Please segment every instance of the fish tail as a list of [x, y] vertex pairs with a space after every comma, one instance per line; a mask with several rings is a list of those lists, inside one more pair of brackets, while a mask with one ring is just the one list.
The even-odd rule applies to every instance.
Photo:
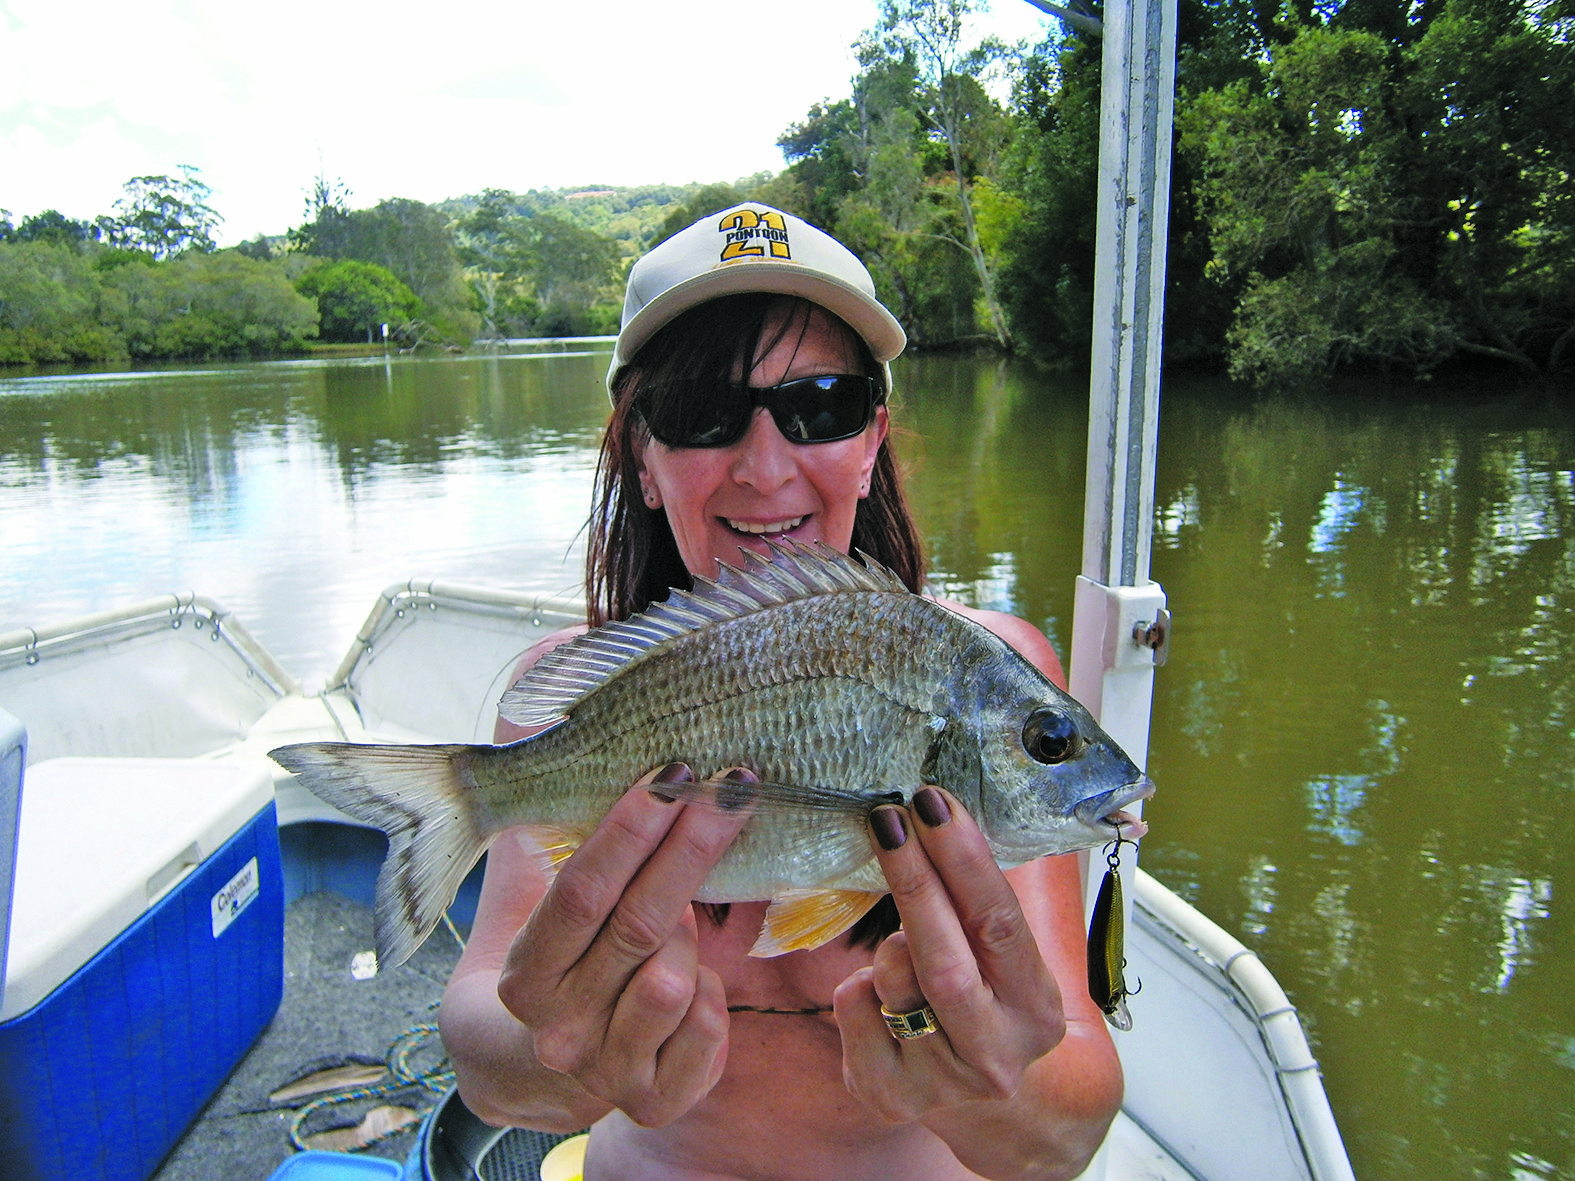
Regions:
[[376, 883], [375, 924], [379, 966], [390, 969], [407, 961], [440, 921], [465, 878], [497, 834], [486, 827], [469, 765], [474, 750], [463, 745], [371, 745], [314, 741], [271, 750], [270, 757], [295, 774], [302, 784], [325, 802], [386, 833], [390, 845]]

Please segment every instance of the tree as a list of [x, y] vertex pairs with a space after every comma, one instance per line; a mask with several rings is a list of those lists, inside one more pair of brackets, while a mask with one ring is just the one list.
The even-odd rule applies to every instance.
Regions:
[[990, 132], [979, 133], [978, 126], [987, 123], [996, 134], [1005, 130], [1003, 121], [991, 118], [994, 105], [977, 80], [1003, 54], [1003, 47], [991, 38], [970, 49], [963, 46], [964, 28], [973, 10], [973, 0], [882, 0], [880, 31], [886, 51], [894, 56], [906, 56], [914, 63], [926, 100], [926, 113], [948, 152], [964, 236], [958, 245], [973, 262], [993, 333], [1002, 348], [1011, 348], [1011, 339], [997, 293], [993, 268], [980, 241], [970, 189], [977, 170], [965, 165], [965, 140], [982, 147], [992, 141]]
[[1456, 348], [1533, 370], [1564, 368], [1575, 345], [1575, 129], [1568, 114], [1575, 91], [1575, 45], [1548, 20], [1547, 10], [1533, 3], [1452, 0], [1430, 6], [1426, 30], [1402, 53], [1397, 108], [1411, 134], [1394, 166], [1406, 194], [1399, 247], [1414, 264], [1412, 274], [1451, 306]]
[[320, 265], [306, 272], [295, 284], [295, 291], [315, 301], [319, 316], [319, 336], [326, 341], [356, 341], [364, 337], [368, 343], [373, 342], [383, 324], [402, 326], [420, 314], [420, 302], [411, 289], [383, 266], [346, 259]]
[[9, 240], [16, 242], [46, 241], [67, 244], [79, 244], [95, 240], [100, 236], [97, 229], [93, 224], [68, 218], [54, 209], [50, 209], [26, 218], [9, 233]]
[[179, 176], [153, 175], [132, 178], [123, 185], [124, 196], [116, 202], [113, 214], [99, 219], [98, 226], [105, 241], [112, 245], [148, 251], [155, 259], [167, 259], [188, 250], [211, 251], [217, 247], [212, 234], [224, 220], [207, 203], [212, 191], [198, 176], [198, 168], [182, 164]]
[[792, 125], [778, 137], [777, 144], [806, 197], [804, 209], [798, 211], [815, 225], [834, 227], [840, 202], [862, 186], [864, 167], [860, 142], [861, 120], [852, 100], [813, 104], [803, 122]]
[[616, 282], [619, 261], [615, 246], [605, 238], [552, 215], [543, 214], [530, 219], [537, 265], [536, 286], [548, 322], [545, 326], [551, 334], [573, 334], [598, 327], [605, 332], [610, 324], [593, 325], [591, 319], [593, 307], [607, 295]]
[[9, 242], [0, 246], [0, 365], [102, 360], [125, 355], [124, 344], [101, 325], [102, 298], [99, 279], [92, 262], [72, 244], [44, 239], [28, 242]]
[[1013, 89], [1017, 126], [1002, 171], [1002, 181], [1020, 202], [1020, 216], [1003, 245], [1000, 272], [1003, 300], [1015, 334], [1033, 355], [1053, 365], [1085, 364], [1092, 332], [1095, 255], [1101, 52], [1098, 40], [1050, 38], [1027, 59]]
[[[187, 253], [170, 263], [144, 269], [153, 279], [159, 314], [150, 337], [134, 343], [133, 353], [153, 356], [209, 358], [269, 356], [299, 350], [317, 331], [317, 312], [310, 300], [297, 294], [280, 263], [261, 262], [231, 250]], [[135, 269], [119, 268], [114, 274], [123, 277]]]
[[134, 357], [266, 356], [299, 349], [316, 332], [317, 308], [293, 290], [282, 262], [262, 263], [233, 251], [189, 252], [169, 262], [156, 262], [144, 251], [96, 247], [83, 251], [77, 243], [39, 240], [0, 246], [0, 364], [118, 360]]
[[532, 250], [517, 196], [505, 190], [486, 189], [475, 206], [458, 223], [456, 233], [460, 258], [475, 296], [475, 304], [481, 316], [483, 338], [499, 339], [511, 335], [532, 335], [540, 310], [531, 278]]
[[1298, 380], [1353, 362], [1426, 373], [1454, 353], [1482, 354], [1532, 370], [1566, 364], [1575, 334], [1575, 136], [1565, 112], [1575, 87], [1575, 61], [1569, 43], [1539, 21], [1537, 5], [1510, 0], [1434, 0], [1399, 21], [1388, 4], [1343, 7], [1330, 25], [1311, 24], [1272, 50], [1254, 74], [1192, 96], [1178, 117], [1184, 151], [1194, 160], [1197, 196], [1210, 227], [1212, 277], [1241, 291], [1229, 336], [1231, 372], [1265, 384]]
[[330, 182], [320, 170], [306, 198], [303, 224], [288, 231], [287, 240], [293, 249], [319, 258], [336, 259], [356, 257], [355, 227], [348, 204], [352, 192], [340, 179]]
[[650, 244], [653, 248], [703, 217], [730, 208], [743, 202], [746, 197], [732, 184], [717, 183], [703, 187], [689, 199], [671, 210], [664, 219], [656, 237]]
[[308, 201], [308, 210], [317, 209], [314, 221], [292, 232], [292, 241], [301, 249], [330, 260], [351, 259], [384, 267], [400, 279], [420, 299], [425, 315], [441, 333], [468, 341], [476, 335], [479, 325], [462, 272], [450, 218], [439, 209], [414, 200], [399, 198], [387, 200], [368, 210], [343, 211], [343, 196], [320, 179], [313, 200]]
[[946, 345], [977, 339], [980, 287], [976, 270], [964, 262], [968, 254], [950, 154], [930, 119], [927, 92], [920, 83], [912, 52], [872, 32], [858, 45], [861, 69], [848, 102], [817, 105], [803, 123], [790, 127], [778, 140], [791, 164], [780, 185], [798, 206], [786, 206], [833, 232], [867, 263], [880, 296], [893, 311], [916, 347]]
[[556, 213], [531, 208], [525, 200], [503, 190], [489, 190], [458, 226], [461, 251], [489, 335], [575, 335], [615, 330], [620, 306], [616, 290], [621, 258], [615, 242]]

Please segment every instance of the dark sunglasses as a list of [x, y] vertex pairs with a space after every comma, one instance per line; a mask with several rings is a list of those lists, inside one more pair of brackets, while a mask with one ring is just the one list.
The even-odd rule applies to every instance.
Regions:
[[637, 395], [635, 405], [654, 438], [671, 448], [716, 448], [732, 444], [744, 435], [757, 407], [766, 407], [780, 432], [793, 443], [806, 444], [832, 442], [857, 436], [868, 426], [878, 396], [875, 379], [858, 375], [827, 375], [800, 379], [765, 388], [703, 383], [665, 389], [660, 397], [645, 389]]

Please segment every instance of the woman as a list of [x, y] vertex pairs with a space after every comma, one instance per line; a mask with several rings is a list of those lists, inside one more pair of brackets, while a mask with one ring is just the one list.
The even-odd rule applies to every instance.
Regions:
[[[507, 833], [492, 846], [473, 933], [445, 994], [441, 1024], [466, 1103], [486, 1121], [567, 1132], [591, 1126], [586, 1181], [670, 1178], [1035, 1178], [1076, 1176], [1099, 1144], [1120, 1101], [1121, 1072], [1101, 1014], [1085, 994], [1081, 891], [1075, 857], [1046, 858], [1002, 874], [965, 810], [939, 788], [917, 790], [910, 807], [877, 808], [869, 828], [892, 895], [845, 936], [810, 952], [749, 958], [765, 905], [696, 908], [689, 902], [746, 817], [679, 802], [661, 786], [692, 781], [692, 769], [676, 763], [643, 776], [548, 885], [528, 840]], [[868, 552], [918, 589], [923, 564], [889, 449], [888, 364], [905, 342], [859, 261], [830, 237], [782, 212], [748, 204], [702, 220], [648, 253], [633, 269], [608, 386], [615, 400], [603, 452], [588, 569], [592, 624], [627, 615], [748, 549], [782, 538]], [[997, 632], [1060, 685], [1065, 683], [1055, 652], [1035, 628], [1010, 616], [952, 606]], [[582, 629], [568, 629], [526, 653], [520, 669]], [[499, 720], [499, 742], [528, 733]]]

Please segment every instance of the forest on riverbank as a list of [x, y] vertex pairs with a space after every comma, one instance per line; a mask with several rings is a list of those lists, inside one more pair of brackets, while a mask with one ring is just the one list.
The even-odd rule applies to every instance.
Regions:
[[[360, 208], [342, 181], [312, 178], [300, 224], [234, 248], [215, 249], [219, 215], [197, 168], [131, 179], [112, 211], [84, 221], [50, 210], [16, 218], [0, 210], [0, 364], [294, 354], [315, 341], [373, 341], [454, 348], [509, 337], [613, 332], [629, 263], [677, 227], [742, 200], [767, 201], [829, 229], [862, 256], [916, 348], [1000, 348], [1071, 368], [1085, 362], [1092, 313], [1101, 41], [1098, 3], [1038, 4], [1062, 17], [1040, 45], [1007, 45], [970, 35], [972, 0], [883, 0], [881, 19], [856, 45], [860, 67], [847, 96], [818, 103], [778, 136], [783, 170], [726, 183], [471, 194], [433, 205], [398, 197]], [[1283, 384], [1353, 367], [1423, 375], [1450, 361], [1479, 359], [1529, 373], [1569, 372], [1575, 355], [1575, 0], [1181, 0], [1165, 341], [1167, 363], [1219, 369], [1260, 384]]]

